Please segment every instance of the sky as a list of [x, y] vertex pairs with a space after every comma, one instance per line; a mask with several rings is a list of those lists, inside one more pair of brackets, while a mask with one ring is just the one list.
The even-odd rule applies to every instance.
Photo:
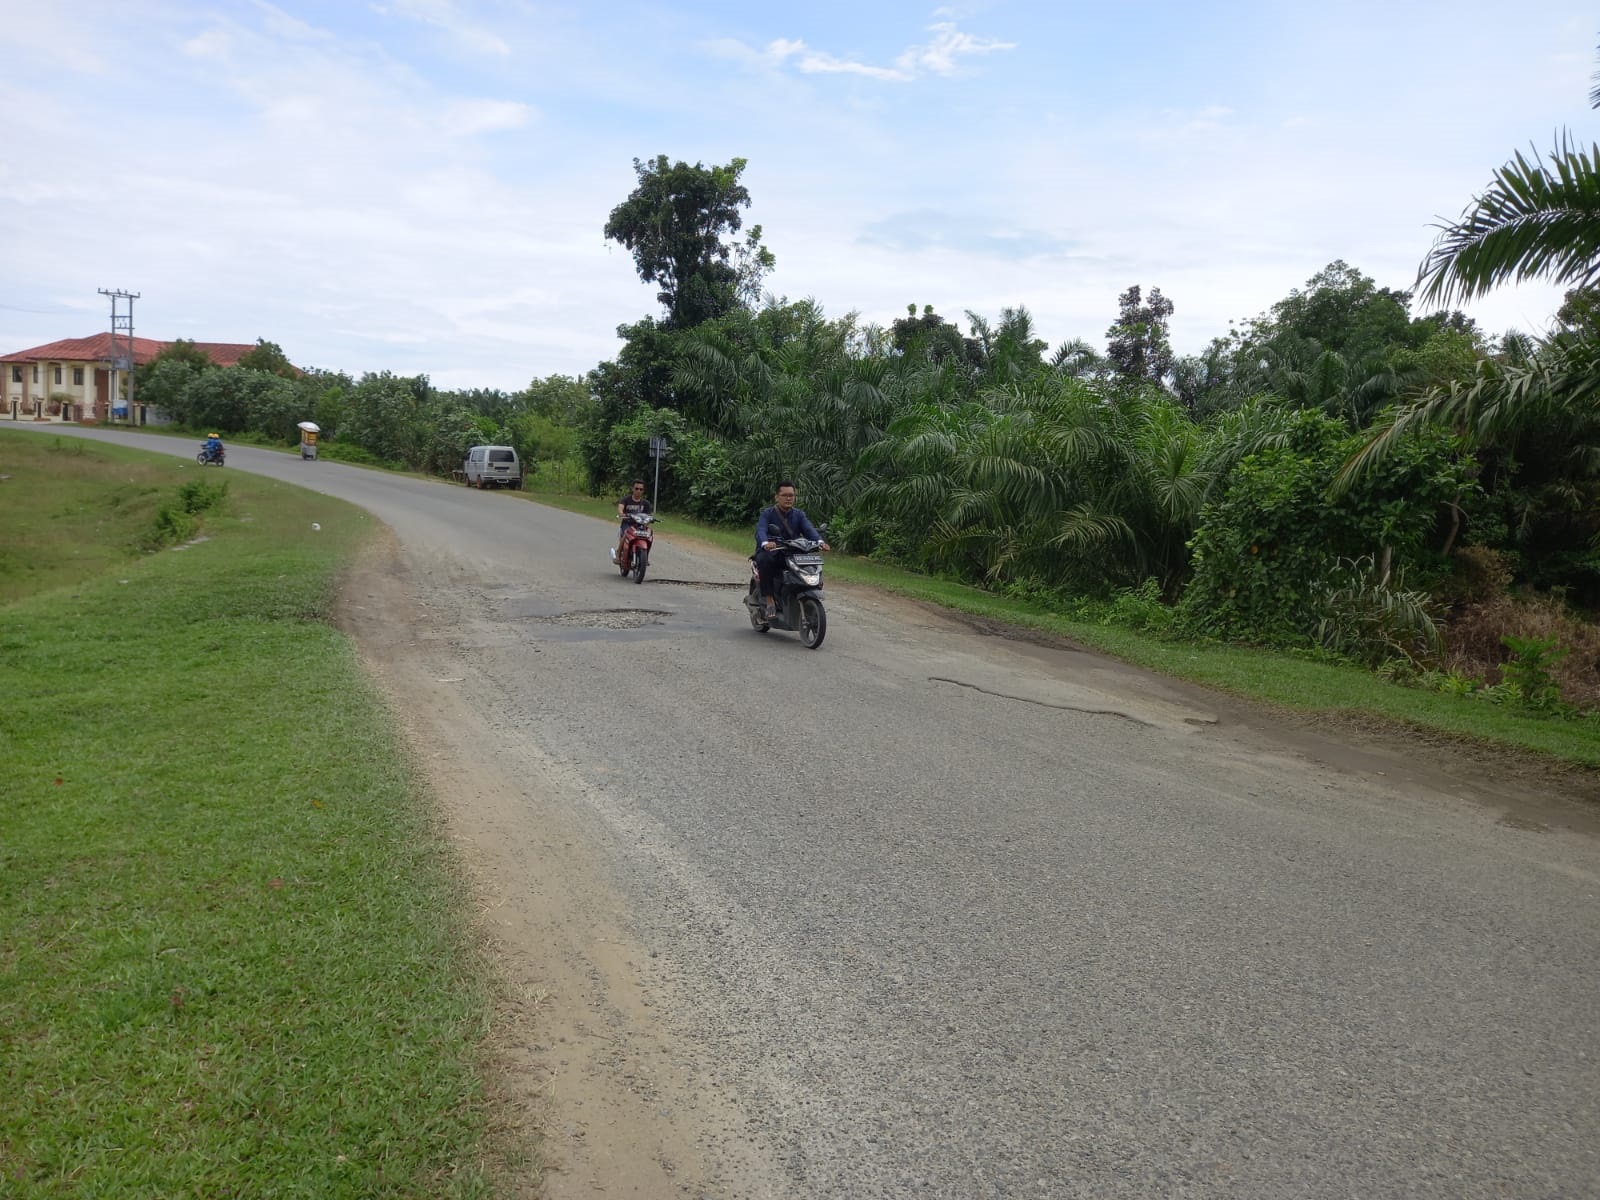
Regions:
[[[380, 0], [358, 3], [245, 0], [54, 0], [9, 6], [0, 25], [0, 353], [110, 328], [109, 288], [133, 292], [137, 336], [219, 342], [273, 341], [301, 367], [428, 375], [438, 387], [518, 389], [548, 374], [580, 375], [618, 352], [617, 326], [662, 312], [626, 250], [602, 236], [607, 217], [635, 185], [634, 158], [747, 164], [743, 178], [777, 266], [765, 285], [775, 295], [883, 325], [923, 304], [960, 323], [1022, 305], [1051, 346], [1078, 336], [1101, 348], [1125, 289], [1158, 287], [1176, 306], [1169, 325], [1175, 351], [1194, 354], [1340, 258], [1386, 287], [1409, 288], [1442, 220], [1456, 218], [1513, 152], [1548, 151], [1566, 129], [1586, 145], [1600, 137], [1600, 115], [1588, 107], [1600, 22], [1591, 2], [1340, 3], [999, 0], [986, 3], [537, 3], [530, 0]], [[1488, 332], [1544, 329], [1560, 301], [1558, 289], [1532, 283], [1466, 307]]]

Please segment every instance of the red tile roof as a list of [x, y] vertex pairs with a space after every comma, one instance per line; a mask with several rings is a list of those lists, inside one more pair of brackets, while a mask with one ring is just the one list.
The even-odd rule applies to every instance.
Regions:
[[[112, 340], [110, 332], [104, 332], [85, 338], [65, 339], [6, 355], [0, 355], [0, 363], [49, 362], [109, 362], [112, 356]], [[196, 348], [206, 353], [214, 363], [220, 366], [235, 366], [241, 356], [257, 347], [253, 344], [195, 343]], [[136, 337], [132, 339], [134, 361], [138, 366], [148, 362], [172, 343]]]

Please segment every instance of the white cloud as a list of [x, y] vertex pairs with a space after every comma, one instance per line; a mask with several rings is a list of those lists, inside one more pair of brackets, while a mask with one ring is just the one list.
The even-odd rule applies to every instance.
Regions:
[[288, 13], [265, 0], [254, 0], [255, 6], [263, 15], [265, 28], [268, 33], [290, 39], [304, 41], [329, 41], [332, 35]]
[[391, 0], [390, 8], [398, 15], [444, 30], [470, 50], [500, 57], [508, 57], [511, 53], [511, 46], [498, 34], [464, 18], [453, 0]]
[[1221, 129], [1228, 118], [1234, 115], [1234, 110], [1228, 106], [1218, 105], [1209, 105], [1196, 110], [1169, 109], [1164, 111], [1164, 115], [1171, 119], [1171, 123], [1186, 133], [1210, 132]]
[[534, 110], [528, 105], [516, 102], [495, 100], [471, 100], [457, 99], [447, 103], [442, 118], [442, 125], [448, 133], [458, 136], [467, 136], [480, 133], [502, 131], [521, 128], [528, 124], [534, 115]]
[[30, 60], [48, 62], [51, 66], [88, 75], [103, 75], [110, 69], [107, 61], [92, 49], [95, 39], [85, 37], [82, 17], [71, 12], [68, 6], [55, 4], [8, 4], [0, 20], [0, 47], [9, 51], [3, 55], [8, 75], [14, 71], [18, 63]]
[[770, 42], [758, 52], [736, 39], [724, 38], [707, 43], [707, 48], [723, 57], [774, 67], [790, 64], [803, 74], [850, 74], [887, 82], [904, 83], [929, 74], [948, 76], [955, 73], [961, 58], [1017, 48], [1015, 43], [977, 37], [961, 32], [953, 22], [940, 22], [928, 27], [934, 36], [926, 43], [909, 47], [896, 57], [893, 66], [876, 65], [814, 49], [801, 39], [778, 38]]
[[223, 60], [230, 58], [233, 47], [233, 40], [229, 34], [223, 30], [213, 29], [182, 42], [182, 51], [193, 58]]
[[801, 72], [809, 74], [851, 74], [897, 82], [909, 81], [911, 77], [909, 73], [894, 69], [874, 66], [811, 50], [803, 42], [780, 39], [769, 44], [766, 54], [768, 60], [779, 63], [792, 58]]
[[987, 54], [1016, 48], [1016, 44], [978, 37], [959, 31], [953, 22], [939, 22], [928, 28], [935, 35], [928, 43], [909, 48], [896, 59], [897, 66], [908, 73], [927, 72], [943, 75], [953, 74], [957, 67], [957, 59], [964, 56]]

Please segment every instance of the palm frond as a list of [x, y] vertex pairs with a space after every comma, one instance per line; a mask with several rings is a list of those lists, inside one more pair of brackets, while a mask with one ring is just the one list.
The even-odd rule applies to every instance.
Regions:
[[1600, 279], [1600, 145], [1576, 149], [1565, 134], [1547, 162], [1534, 150], [1531, 160], [1519, 151], [1512, 160], [1495, 172], [1492, 182], [1457, 221], [1439, 226], [1441, 233], [1418, 272], [1421, 301], [1448, 303], [1476, 299], [1501, 284], [1539, 278], [1583, 288]]
[[1472, 446], [1501, 445], [1512, 449], [1525, 431], [1557, 432], [1566, 444], [1568, 456], [1577, 466], [1589, 461], [1600, 439], [1600, 341], [1556, 337], [1543, 342], [1526, 362], [1509, 364], [1492, 360], [1480, 361], [1474, 380], [1430, 389], [1412, 403], [1379, 419], [1368, 431], [1368, 439], [1340, 470], [1332, 489], [1334, 497], [1345, 494], [1357, 480], [1388, 458], [1409, 431], [1431, 425], [1454, 429]]

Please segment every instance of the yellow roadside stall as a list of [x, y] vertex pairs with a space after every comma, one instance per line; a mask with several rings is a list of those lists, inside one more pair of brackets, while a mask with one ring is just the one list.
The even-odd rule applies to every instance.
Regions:
[[297, 424], [300, 431], [300, 451], [302, 459], [309, 459], [313, 460], [317, 458], [317, 440], [321, 429], [318, 425], [309, 421], [304, 421]]

